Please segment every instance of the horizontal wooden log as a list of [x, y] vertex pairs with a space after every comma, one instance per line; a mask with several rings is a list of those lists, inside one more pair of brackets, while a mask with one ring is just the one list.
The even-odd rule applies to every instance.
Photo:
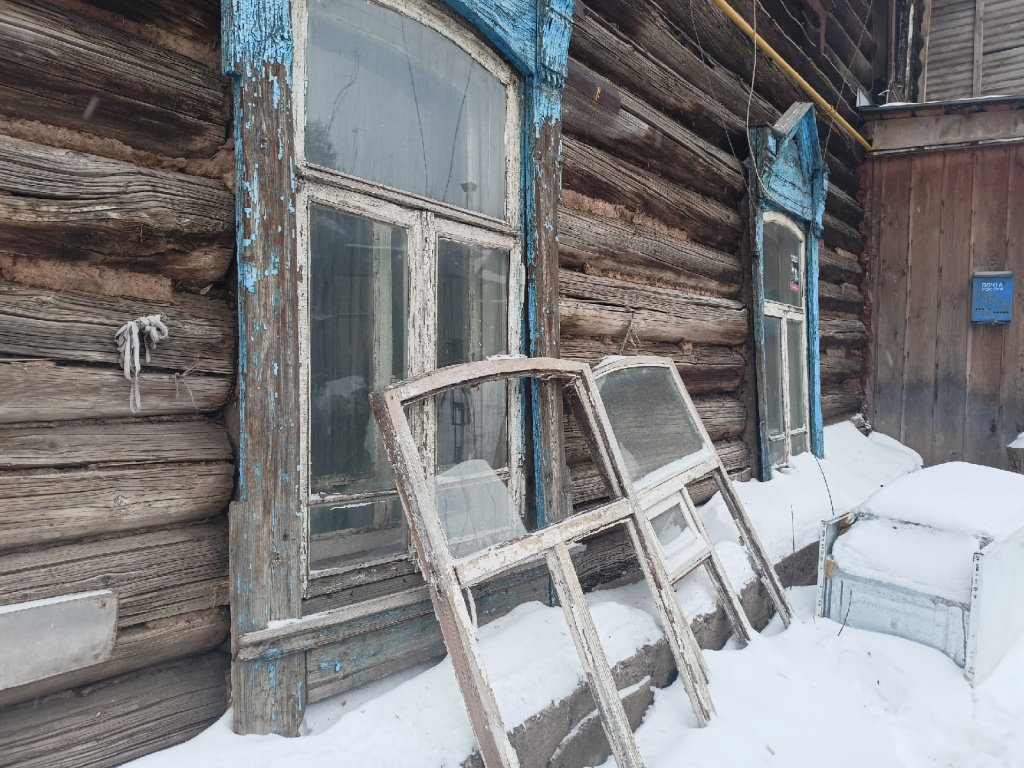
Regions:
[[0, 470], [79, 467], [88, 465], [183, 462], [223, 462], [232, 460], [233, 451], [224, 426], [206, 418], [177, 419], [158, 418], [142, 420], [99, 421], [77, 424], [54, 423], [0, 428]]
[[69, 292], [58, 292], [0, 282], [0, 354], [118, 365], [118, 353], [115, 335], [121, 326], [141, 316], [159, 314], [168, 329], [168, 337], [155, 346], [146, 369], [189, 370], [230, 375], [234, 373], [237, 351], [236, 309], [222, 299], [188, 294], [176, 294], [173, 303], [150, 302]]
[[607, 356], [623, 354], [651, 355], [672, 358], [690, 394], [705, 394], [735, 391], [741, 385], [746, 365], [746, 358], [740, 349], [735, 347], [695, 345], [685, 348], [672, 344], [652, 342], [629, 343], [625, 346], [608, 338], [573, 337], [563, 336], [560, 343], [561, 357], [595, 365]]
[[739, 259], [730, 253], [664, 234], [648, 226], [573, 209], [564, 205], [559, 210], [559, 260], [562, 265], [579, 268], [588, 267], [633, 277], [637, 281], [731, 297], [739, 293], [743, 277]]
[[742, 221], [735, 209], [661, 178], [569, 136], [563, 138], [563, 183], [567, 188], [646, 215], [672, 228], [682, 230], [695, 240], [710, 246], [731, 250], [737, 248], [743, 233]]
[[223, 376], [180, 375], [146, 370], [145, 365], [139, 377], [142, 406], [139, 414], [132, 414], [129, 407], [130, 382], [126, 380], [120, 370], [88, 367], [62, 366], [33, 361], [28, 363], [0, 363], [0, 424], [34, 421], [49, 421], [199, 413], [218, 410], [228, 401], [234, 379]]
[[101, 468], [0, 473], [0, 550], [186, 522], [212, 517], [224, 511], [234, 488], [234, 464], [226, 463], [165, 464], [120, 468]]
[[858, 230], [831, 214], [826, 212], [823, 217], [823, 239], [828, 247], [845, 250], [855, 255], [863, 253], [864, 243], [863, 237]]
[[[563, 94], [563, 130], [582, 139], [595, 146], [656, 172], [666, 178], [733, 206], [737, 205], [745, 191], [742, 168], [736, 158], [722, 151], [693, 132], [624, 91], [617, 92], [622, 106], [613, 112], [590, 96], [574, 88], [571, 79]], [[614, 88], [579, 62], [572, 62], [570, 66], [580, 71], [589, 82], [604, 83], [602, 93]]]
[[133, 298], [151, 301], [172, 302], [174, 296], [171, 278], [116, 269], [80, 262], [65, 262], [23, 257], [0, 253], [0, 279], [22, 285], [55, 290], [65, 290], [72, 287], [79, 292], [123, 298]]
[[833, 384], [842, 382], [851, 379], [860, 379], [865, 369], [863, 356], [857, 354], [850, 356], [836, 356], [827, 354], [821, 356], [821, 377], [823, 383]]
[[198, 40], [206, 45], [214, 45], [219, 42], [221, 23], [220, 5], [210, 0], [83, 0], [89, 5], [120, 15], [133, 22], [156, 27], [169, 34]]
[[862, 312], [864, 305], [864, 297], [857, 286], [849, 284], [837, 284], [824, 281], [819, 281], [819, 303], [821, 308], [830, 311], [858, 315]]
[[40, 255], [58, 259], [86, 261], [169, 276], [191, 287], [201, 287], [224, 278], [234, 250], [234, 197], [219, 182], [35, 144], [0, 135], [0, 193], [0, 222], [0, 251]]
[[826, 211], [855, 230], [859, 227], [864, 217], [864, 209], [860, 202], [849, 195], [840, 187], [830, 186], [826, 198]]
[[819, 326], [819, 335], [821, 348], [832, 347], [840, 347], [846, 349], [856, 349], [863, 348], [867, 343], [867, 329], [863, 322], [859, 320], [828, 317], [822, 317]]
[[561, 330], [567, 335], [586, 336], [609, 336], [622, 340], [628, 333], [643, 341], [680, 342], [729, 345], [744, 343], [748, 334], [747, 311], [740, 301], [691, 295], [668, 289], [637, 285], [560, 269], [559, 278]]
[[0, 707], [8, 706], [80, 686], [215, 649], [228, 635], [230, 623], [227, 609], [222, 608], [192, 613], [119, 630], [111, 656], [106, 661], [32, 683], [0, 691]]
[[29, 551], [0, 554], [0, 604], [5, 605], [100, 589], [112, 589], [118, 594], [118, 626], [125, 627], [227, 605], [228, 550], [226, 524], [217, 523], [196, 525], [166, 530], [147, 531], [81, 543], [61, 545]]
[[228, 137], [230, 98], [225, 80], [198, 62], [72, 12], [30, 0], [7, 0], [0, 8], [0, 114], [10, 118], [35, 120], [118, 140], [132, 147], [172, 157], [212, 156]]
[[822, 414], [826, 423], [832, 423], [846, 419], [860, 412], [865, 402], [865, 393], [859, 379], [841, 382], [843, 383], [836, 385], [827, 385], [823, 383], [821, 396]]
[[[728, 151], [731, 143], [744, 140], [745, 125], [742, 119], [726, 106], [732, 104], [731, 96], [738, 100], [743, 91], [742, 86], [731, 82], [728, 74], [707, 66], [695, 54], [681, 72], [670, 68], [660, 60], [656, 51], [649, 52], [620, 32], [613, 26], [578, 1], [570, 41], [570, 54], [613, 82], [617, 87], [629, 91], [661, 109], [722, 149]], [[772, 121], [777, 116], [765, 110], [758, 95], [752, 101], [752, 118], [758, 122]], [[721, 103], [707, 93], [709, 81], [720, 86], [719, 93], [726, 93]]]
[[863, 278], [863, 269], [855, 258], [848, 258], [833, 250], [826, 247], [819, 247], [819, 265], [821, 279], [836, 283], [848, 283], [859, 286]]
[[213, 652], [113, 679], [100, 686], [89, 686], [40, 702], [29, 702], [0, 712], [0, 749], [5, 765], [23, 768], [109, 768], [185, 741], [206, 728], [224, 713], [228, 705], [226, 678], [230, 661], [225, 653]]

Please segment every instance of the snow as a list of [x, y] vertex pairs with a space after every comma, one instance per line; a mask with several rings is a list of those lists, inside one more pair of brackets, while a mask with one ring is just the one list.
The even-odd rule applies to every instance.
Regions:
[[844, 572], [941, 597], [966, 605], [970, 605], [973, 573], [973, 556], [980, 548], [981, 544], [977, 537], [959, 532], [942, 531], [928, 527], [881, 520], [862, 519], [837, 539], [833, 548], [833, 559]]
[[882, 517], [930, 525], [937, 528], [997, 539], [1002, 539], [1024, 526], [1024, 475], [962, 462], [952, 462], [934, 466], [903, 478], [875, 494], [861, 506], [859, 510]]
[[1020, 433], [1008, 446], [1010, 448], [1024, 448], [1024, 433]]
[[[881, 487], [902, 476], [920, 469], [923, 461], [917, 453], [886, 436], [874, 432], [865, 438], [850, 421], [824, 428], [825, 458], [820, 461], [808, 453], [793, 457], [788, 468], [776, 471], [771, 482], [763, 483], [754, 480], [734, 485], [770, 558], [777, 562], [819, 539], [822, 521], [854, 509]], [[738, 540], [734, 525], [721, 495], [717, 494], [703, 507], [702, 514], [714, 542]]]

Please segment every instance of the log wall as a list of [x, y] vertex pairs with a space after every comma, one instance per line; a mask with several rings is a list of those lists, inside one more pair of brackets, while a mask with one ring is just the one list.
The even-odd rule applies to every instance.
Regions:
[[[571, 70], [563, 102], [563, 194], [559, 222], [561, 354], [592, 363], [609, 354], [655, 354], [673, 357], [729, 467], [737, 477], [750, 477], [756, 457], [756, 396], [754, 392], [750, 273], [744, 200], [748, 124], [774, 122], [793, 102], [810, 100], [769, 60], [758, 53], [755, 70], [753, 44], [710, 3], [693, 0], [589, 0], [577, 3], [570, 48]], [[820, 259], [820, 290], [823, 411], [828, 422], [848, 417], [862, 408], [866, 331], [862, 288], [863, 208], [858, 198], [861, 151], [841, 130], [819, 121], [819, 131], [831, 178]], [[732, 5], [849, 121], [857, 122], [853, 105], [858, 87], [870, 93], [875, 48], [868, 11], [861, 3], [839, 2], [827, 14], [825, 51], [818, 50], [817, 18], [777, 0], [760, 3], [756, 23], [752, 0], [740, 0]], [[568, 457], [578, 503], [601, 493], [596, 471], [570, 440]]]
[[[51, 0], [11, 0], [0, 5], [0, 606], [107, 588], [118, 596], [117, 630], [112, 655], [99, 663], [0, 692], [0, 763], [12, 766], [111, 766], [186, 739], [211, 723], [227, 708], [226, 659], [217, 649], [228, 635], [226, 509], [234, 487], [234, 452], [222, 415], [234, 388], [237, 348], [235, 301], [229, 278], [235, 240], [230, 85], [219, 73], [220, 4], [214, 0]], [[152, 350], [139, 378], [142, 410], [133, 414], [114, 336], [126, 321], [159, 313], [171, 334]]]

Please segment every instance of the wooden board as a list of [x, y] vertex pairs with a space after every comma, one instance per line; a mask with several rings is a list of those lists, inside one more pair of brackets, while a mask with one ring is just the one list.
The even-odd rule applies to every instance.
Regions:
[[57, 542], [76, 538], [180, 523], [212, 517], [224, 511], [234, 489], [234, 465], [229, 463], [148, 465], [126, 468], [98, 468], [0, 473], [0, 549]]
[[1002, 415], [1001, 422], [1003, 443], [1008, 444], [1020, 433], [1024, 432], [1024, 247], [1024, 211], [1020, 203], [1024, 198], [1024, 145], [1018, 145], [1009, 150], [1009, 183], [1007, 201], [1008, 210], [1006, 268], [1013, 270], [1022, 282], [1016, 285], [1013, 306], [1013, 320], [1003, 331], [1001, 397]]
[[165, 275], [198, 289], [224, 278], [234, 251], [235, 227], [235, 197], [217, 181], [182, 174], [148, 169], [127, 163], [54, 148], [0, 135], [0, 193], [0, 221], [0, 251], [34, 254], [58, 259], [81, 260]]
[[227, 610], [220, 608], [191, 613], [127, 628], [118, 632], [114, 648], [110, 658], [101, 663], [18, 687], [0, 691], [0, 708], [55, 693], [214, 649], [228, 636], [230, 622]]
[[225, 711], [228, 705], [226, 679], [228, 660], [225, 654], [213, 652], [146, 671], [113, 679], [104, 685], [87, 687], [41, 702], [32, 702], [4, 711], [0, 717], [0, 751], [6, 764], [20, 768], [112, 768], [127, 761], [187, 740], [207, 727]]
[[[49, 362], [11, 363], [0, 362], [0, 424], [36, 421], [133, 417], [129, 407], [130, 382], [125, 379], [121, 370], [72, 366], [56, 366]], [[218, 410], [227, 402], [233, 383], [232, 378], [191, 374], [187, 376], [147, 370], [144, 366], [139, 378], [142, 406], [139, 416], [182, 414], [193, 414]]]
[[0, 470], [80, 467], [96, 464], [132, 464], [178, 462], [223, 462], [233, 460], [233, 451], [224, 427], [208, 418], [196, 417], [183, 419], [158, 418], [92, 422], [71, 424], [54, 423], [0, 428]]
[[914, 447], [931, 445], [935, 423], [933, 413], [935, 398], [936, 357], [939, 341], [937, 332], [940, 272], [939, 262], [942, 207], [942, 178], [944, 159], [942, 154], [927, 153], [915, 156], [912, 161], [913, 185], [909, 201], [910, 211], [908, 265], [907, 330], [904, 341], [904, 383], [901, 433], [904, 443]]
[[[972, 324], [968, 349], [967, 400], [965, 431], [965, 461], [1003, 468], [1008, 466], [1002, 429], [1001, 374], [1003, 344], [1007, 326]], [[1005, 269], [1007, 250], [1007, 220], [1009, 206], [1021, 204], [1019, 200], [1008, 200], [1009, 169], [1009, 149], [1005, 147], [989, 147], [975, 155], [975, 178], [984, 181], [973, 188], [973, 219], [971, 241], [971, 272]]]
[[0, 282], [0, 353], [15, 357], [31, 357], [118, 365], [117, 345], [114, 337], [120, 327], [138, 317], [159, 314], [168, 329], [168, 337], [154, 347], [149, 362], [141, 360], [147, 369], [207, 372], [234, 375], [237, 354], [236, 309], [221, 299], [178, 293], [172, 303], [124, 299], [69, 292], [59, 292]]
[[0, 113], [6, 117], [39, 121], [118, 140], [129, 146], [173, 157], [210, 157], [228, 138], [229, 92], [225, 81], [218, 73], [187, 57], [146, 42], [82, 16], [38, 2], [26, 0], [7, 0], [0, 9]]
[[0, 604], [10, 604], [99, 589], [115, 589], [119, 600], [118, 624], [121, 628], [191, 612], [210, 609], [227, 604], [227, 575], [228, 561], [226, 527], [222, 524], [204, 524], [166, 530], [149, 531], [84, 543], [61, 545], [30, 551], [0, 554]]
[[874, 381], [871, 402], [871, 420], [876, 430], [897, 439], [902, 439], [903, 365], [906, 333], [907, 275], [909, 240], [909, 209], [906, 203], [910, 198], [912, 161], [910, 157], [894, 157], [875, 167], [875, 172], [882, 175], [881, 184], [882, 196], [880, 204], [872, 213], [878, 218], [878, 263], [873, 266], [877, 275], [873, 302], [875, 307], [885, 307], [885, 312], [874, 312]]

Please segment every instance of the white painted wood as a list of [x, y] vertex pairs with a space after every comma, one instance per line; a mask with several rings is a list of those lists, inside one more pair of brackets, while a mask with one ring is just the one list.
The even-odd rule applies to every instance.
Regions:
[[102, 662], [110, 657], [116, 636], [118, 600], [113, 590], [102, 590], [14, 604], [0, 607], [0, 636], [3, 640], [3, 652], [0, 656], [0, 690], [19, 686]]
[[965, 674], [975, 686], [989, 677], [1004, 656], [1024, 634], [1024, 526], [1010, 537], [993, 542], [975, 555], [975, 573], [972, 595]]

